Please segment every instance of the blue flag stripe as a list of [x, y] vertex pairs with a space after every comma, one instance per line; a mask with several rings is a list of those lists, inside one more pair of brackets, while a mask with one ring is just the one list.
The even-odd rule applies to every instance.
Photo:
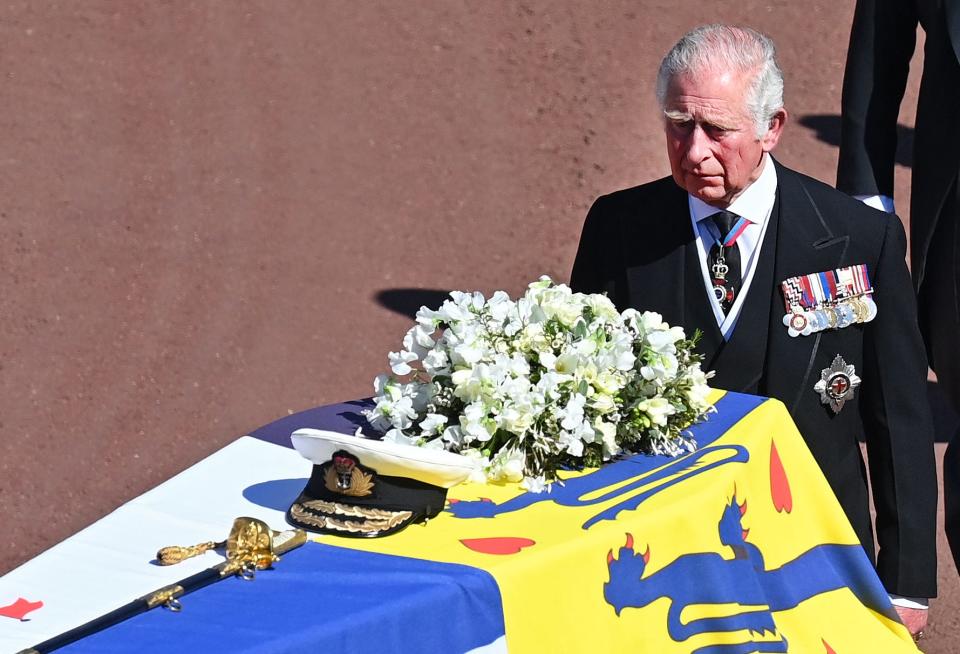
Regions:
[[184, 609], [179, 613], [157, 608], [60, 650], [66, 654], [137, 652], [141, 654], [166, 654], [173, 651], [297, 654], [304, 652], [463, 652], [490, 643], [504, 634], [503, 612], [499, 589], [491, 574], [473, 567], [350, 550], [311, 542], [286, 554], [273, 570], [258, 572], [253, 582], [231, 577], [181, 598]]

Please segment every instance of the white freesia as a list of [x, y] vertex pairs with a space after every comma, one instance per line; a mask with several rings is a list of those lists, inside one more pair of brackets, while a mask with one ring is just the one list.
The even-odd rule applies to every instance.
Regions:
[[402, 350], [399, 352], [390, 352], [388, 356], [389, 362], [392, 370], [396, 375], [403, 376], [408, 374], [413, 371], [409, 364], [419, 359], [415, 353]]
[[443, 374], [449, 372], [449, 359], [446, 352], [441, 349], [431, 349], [422, 359], [422, 363], [424, 370], [433, 375]]
[[374, 406], [364, 412], [371, 424], [389, 440], [451, 450], [472, 457], [476, 466], [473, 480], [519, 482], [530, 491], [549, 490], [559, 465], [595, 465], [628, 451], [676, 455], [690, 450], [694, 442], [684, 430], [710, 410], [706, 375], [680, 327], [668, 325], [659, 314], [628, 309], [620, 314], [607, 296], [577, 294], [545, 277], [529, 285], [524, 296], [514, 301], [500, 290], [487, 299], [480, 293], [453, 292], [436, 311], [423, 306], [403, 339], [403, 349], [387, 356], [394, 376], [381, 375], [374, 381]]
[[550, 485], [546, 480], [544, 475], [540, 475], [533, 477], [524, 477], [521, 486], [528, 491], [534, 493], [539, 493], [545, 491], [549, 493], [550, 489]]
[[606, 414], [616, 410], [616, 401], [612, 395], [599, 393], [590, 397], [590, 406], [600, 414]]
[[560, 425], [564, 430], [571, 430], [577, 427], [583, 421], [584, 411], [584, 406], [586, 402], [586, 397], [577, 393], [571, 396], [565, 408], [564, 408]]
[[429, 413], [419, 424], [422, 436], [432, 436], [437, 434], [447, 423], [449, 419], [444, 415], [433, 413]]
[[595, 420], [594, 427], [601, 436], [601, 440], [605, 452], [611, 455], [617, 451], [616, 438], [617, 429], [615, 424], [603, 420], [598, 416]]
[[526, 457], [524, 452], [517, 448], [501, 449], [491, 461], [491, 474], [493, 479], [498, 481], [519, 482], [524, 479], [525, 461]]
[[403, 340], [403, 346], [405, 350], [410, 351], [417, 355], [417, 358], [421, 359], [426, 355], [430, 348], [434, 348], [435, 342], [431, 335], [431, 330], [418, 323], [408, 331]]
[[668, 417], [674, 414], [676, 410], [665, 398], [655, 397], [639, 402], [637, 406], [640, 410], [647, 414], [654, 425], [663, 426], [667, 424]]

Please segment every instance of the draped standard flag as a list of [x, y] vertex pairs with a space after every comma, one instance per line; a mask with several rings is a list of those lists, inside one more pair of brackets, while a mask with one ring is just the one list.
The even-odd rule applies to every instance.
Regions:
[[699, 450], [679, 458], [637, 456], [585, 474], [573, 474], [546, 494], [520, 493], [516, 486], [465, 485], [451, 489], [451, 508], [424, 528], [413, 527], [389, 539], [359, 542], [338, 540], [339, 546], [460, 563], [488, 570], [498, 582], [503, 601], [508, 649], [513, 652], [586, 651], [727, 654], [751, 652], [859, 653], [916, 651], [846, 518], [781, 402], [729, 392], [716, 401], [717, 412], [695, 429]]
[[[237, 651], [291, 652], [328, 644], [330, 651], [365, 652], [509, 651], [514, 652], [631, 652], [719, 654], [790, 652], [837, 654], [916, 652], [835, 498], [781, 403], [751, 396], [715, 393], [716, 412], [694, 430], [699, 450], [678, 458], [636, 456], [583, 472], [570, 472], [547, 493], [527, 494], [516, 485], [460, 485], [449, 491], [449, 508], [432, 520], [381, 539], [353, 539], [325, 536], [284, 556], [273, 571], [260, 572], [253, 583], [231, 578], [185, 597], [181, 614], [157, 609], [62, 650], [68, 654], [95, 651], [168, 651], [171, 646]], [[253, 433], [125, 507], [125, 511], [160, 524], [157, 507], [163, 507], [166, 532], [179, 522], [214, 521], [240, 510], [282, 529], [282, 512], [306, 480], [288, 479], [291, 461], [273, 454], [297, 427], [314, 427], [352, 433], [362, 403], [346, 403], [289, 416]], [[71, 559], [68, 541], [11, 576], [10, 591], [46, 602], [24, 624], [41, 625], [46, 611], [71, 598], [48, 591], [31, 595], [31, 580], [53, 569], [55, 560]], [[255, 449], [257, 474], [238, 471], [238, 462], [248, 461]], [[200, 499], [216, 477], [218, 498]], [[103, 587], [81, 590], [103, 604]], [[88, 550], [96, 524], [85, 532], [84, 547]], [[132, 577], [144, 565], [127, 566]]]

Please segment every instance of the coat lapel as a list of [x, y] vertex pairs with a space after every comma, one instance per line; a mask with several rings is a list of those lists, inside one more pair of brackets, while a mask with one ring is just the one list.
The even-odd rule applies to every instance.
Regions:
[[777, 240], [772, 293], [770, 298], [769, 335], [766, 365], [767, 374], [760, 391], [769, 396], [784, 398], [790, 411], [795, 410], [803, 394], [811, 392], [809, 381], [822, 333], [791, 338], [782, 323], [784, 307], [780, 283], [790, 277], [834, 269], [838, 267], [848, 247], [849, 235], [833, 233], [799, 175], [776, 164], [781, 211]]

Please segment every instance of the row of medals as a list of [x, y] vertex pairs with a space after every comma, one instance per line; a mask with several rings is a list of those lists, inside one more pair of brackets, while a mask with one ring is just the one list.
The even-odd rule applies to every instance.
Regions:
[[873, 320], [877, 313], [877, 306], [869, 293], [865, 295], [847, 298], [830, 305], [819, 306], [813, 309], [805, 309], [801, 307], [793, 307], [790, 313], [786, 314], [783, 319], [783, 324], [788, 327], [788, 332], [790, 336], [808, 335], [829, 329], [840, 329], [855, 323], [864, 323]]

